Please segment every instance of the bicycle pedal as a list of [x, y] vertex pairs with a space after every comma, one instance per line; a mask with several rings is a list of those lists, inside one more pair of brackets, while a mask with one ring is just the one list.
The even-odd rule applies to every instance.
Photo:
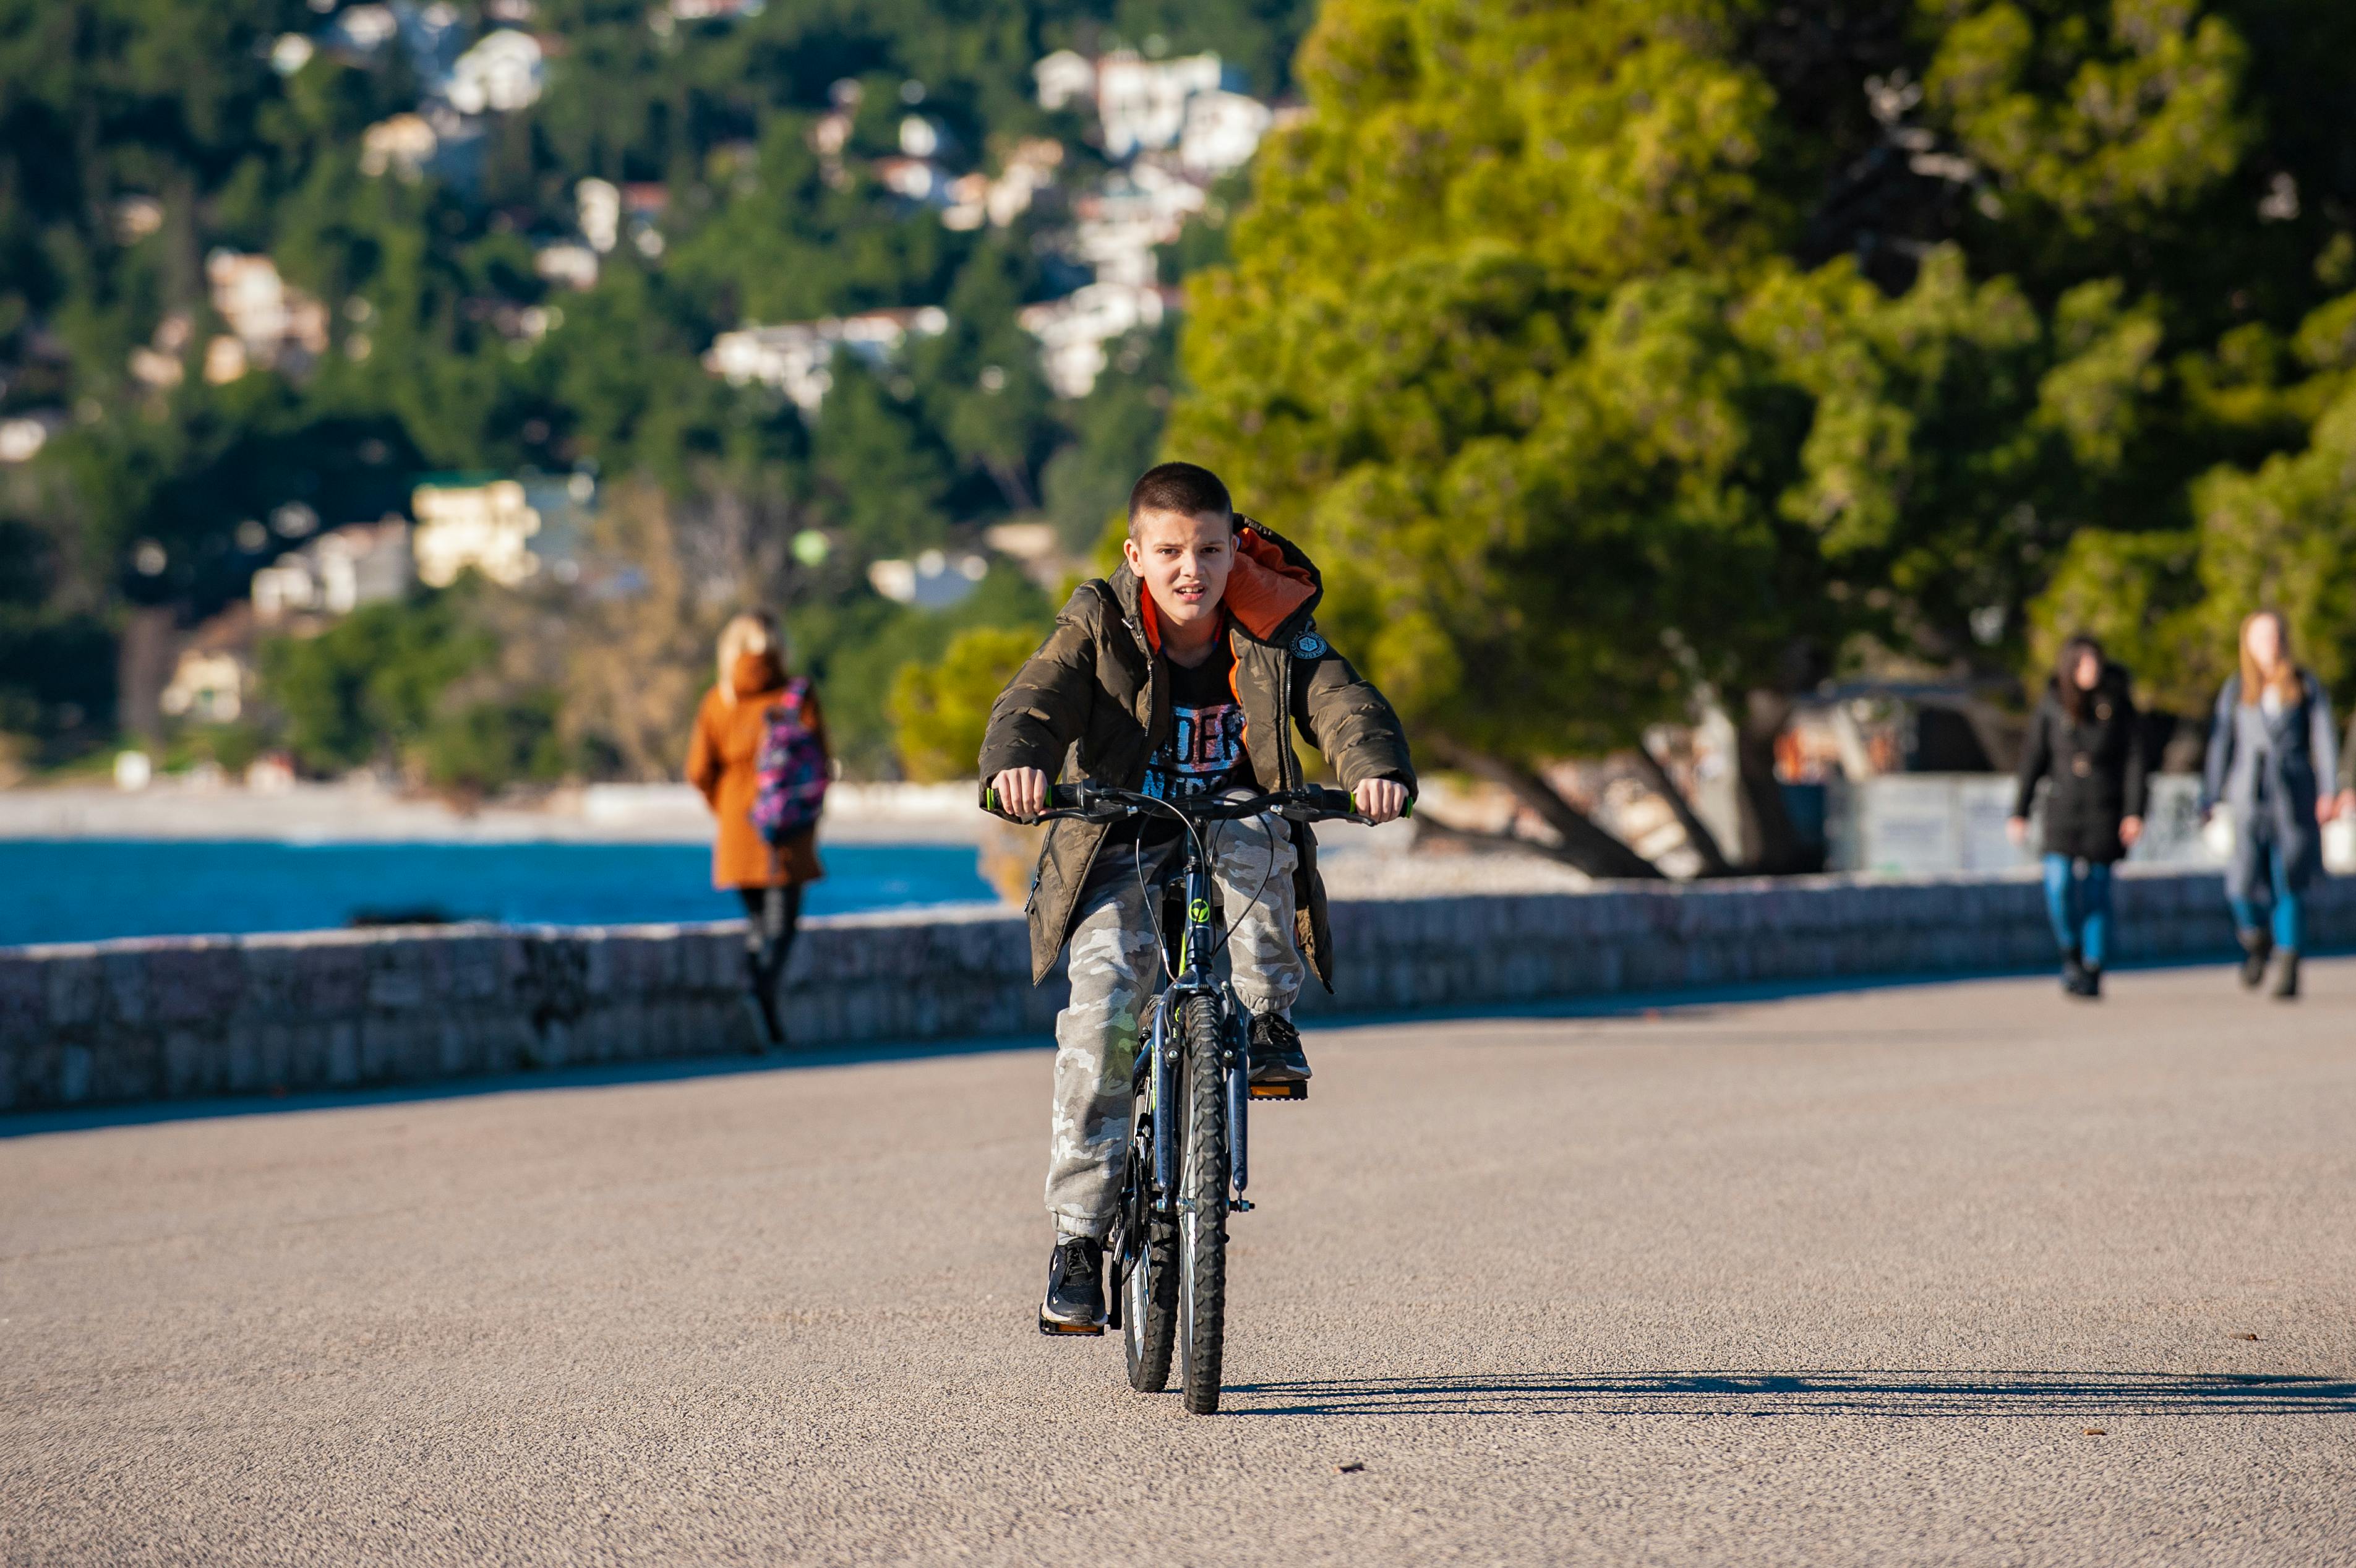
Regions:
[[1254, 1100], [1288, 1101], [1305, 1101], [1309, 1096], [1309, 1084], [1304, 1081], [1256, 1083], [1249, 1085], [1249, 1097]]
[[1042, 1316], [1039, 1321], [1040, 1333], [1049, 1337], [1102, 1337], [1106, 1331], [1105, 1325], [1101, 1322], [1092, 1326], [1061, 1324]]
[[1247, 1199], [1237, 1197], [1231, 1201], [1229, 1207], [1230, 1212], [1249, 1212], [1256, 1207], [1253, 1203]]

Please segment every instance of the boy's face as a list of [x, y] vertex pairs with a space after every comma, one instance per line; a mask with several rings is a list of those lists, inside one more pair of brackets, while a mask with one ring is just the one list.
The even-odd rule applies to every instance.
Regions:
[[1188, 629], [1217, 617], [1233, 561], [1233, 523], [1228, 514], [1207, 512], [1191, 514], [1150, 508], [1139, 512], [1123, 548], [1129, 565], [1145, 585], [1165, 626]]

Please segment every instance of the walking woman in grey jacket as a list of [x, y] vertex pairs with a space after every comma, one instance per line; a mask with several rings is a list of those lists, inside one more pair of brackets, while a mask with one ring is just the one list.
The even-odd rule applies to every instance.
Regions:
[[2259, 611], [2245, 619], [2240, 631], [2240, 673], [2228, 680], [2218, 699], [2205, 768], [2201, 808], [2203, 819], [2222, 802], [2231, 811], [2235, 838], [2225, 886], [2244, 951], [2242, 983], [2254, 989], [2264, 981], [2269, 960], [2278, 949], [2283, 960], [2272, 994], [2282, 999], [2297, 995], [2305, 893], [2321, 871], [2321, 826], [2331, 820], [2338, 803], [2329, 788], [2337, 774], [2337, 749], [2329, 703], [2319, 681], [2292, 662], [2286, 626], [2276, 611]]

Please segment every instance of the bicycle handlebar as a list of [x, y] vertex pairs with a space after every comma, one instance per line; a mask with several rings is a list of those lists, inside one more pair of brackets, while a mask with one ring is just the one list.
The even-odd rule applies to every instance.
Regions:
[[[1015, 818], [1001, 809], [995, 787], [984, 788], [983, 809], [1011, 821], [1039, 822], [1066, 818], [1109, 822], [1147, 813], [1168, 814], [1205, 821], [1239, 820], [1272, 812], [1297, 821], [1346, 820], [1370, 824], [1348, 791], [1315, 786], [1224, 799], [1173, 800], [1129, 790], [1080, 782], [1050, 786], [1047, 810], [1033, 818]], [[1412, 816], [1412, 801], [1402, 810], [1402, 817]]]

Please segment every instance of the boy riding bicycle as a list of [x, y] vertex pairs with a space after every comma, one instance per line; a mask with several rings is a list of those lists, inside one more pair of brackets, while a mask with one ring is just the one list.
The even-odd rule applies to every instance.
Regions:
[[[1203, 467], [1169, 462], [1143, 475], [1130, 495], [1124, 566], [1076, 590], [1048, 639], [996, 701], [980, 757], [980, 775], [1008, 815], [1029, 819], [1046, 810], [1048, 787], [1075, 746], [1079, 773], [1097, 783], [1169, 799], [1300, 785], [1294, 731], [1318, 747], [1368, 819], [1389, 822], [1409, 804], [1415, 782], [1403, 730], [1389, 705], [1313, 628], [1323, 580], [1303, 553], [1263, 525], [1235, 513], [1225, 484]], [[1181, 828], [1152, 818], [1116, 825], [1066, 819], [1051, 828], [1029, 907], [1034, 982], [1042, 981], [1068, 940], [1072, 1002], [1059, 1015], [1047, 1206], [1057, 1228], [1042, 1324], [1092, 1328], [1105, 1319], [1101, 1249], [1119, 1196], [1142, 1004], [1156, 989], [1162, 960], [1152, 905]], [[1304, 1082], [1311, 1072], [1288, 1012], [1301, 985], [1303, 955], [1331, 989], [1330, 934], [1308, 826], [1265, 817], [1221, 826], [1209, 846], [1228, 924], [1233, 992], [1251, 1012], [1250, 1060], [1255, 1083]]]

